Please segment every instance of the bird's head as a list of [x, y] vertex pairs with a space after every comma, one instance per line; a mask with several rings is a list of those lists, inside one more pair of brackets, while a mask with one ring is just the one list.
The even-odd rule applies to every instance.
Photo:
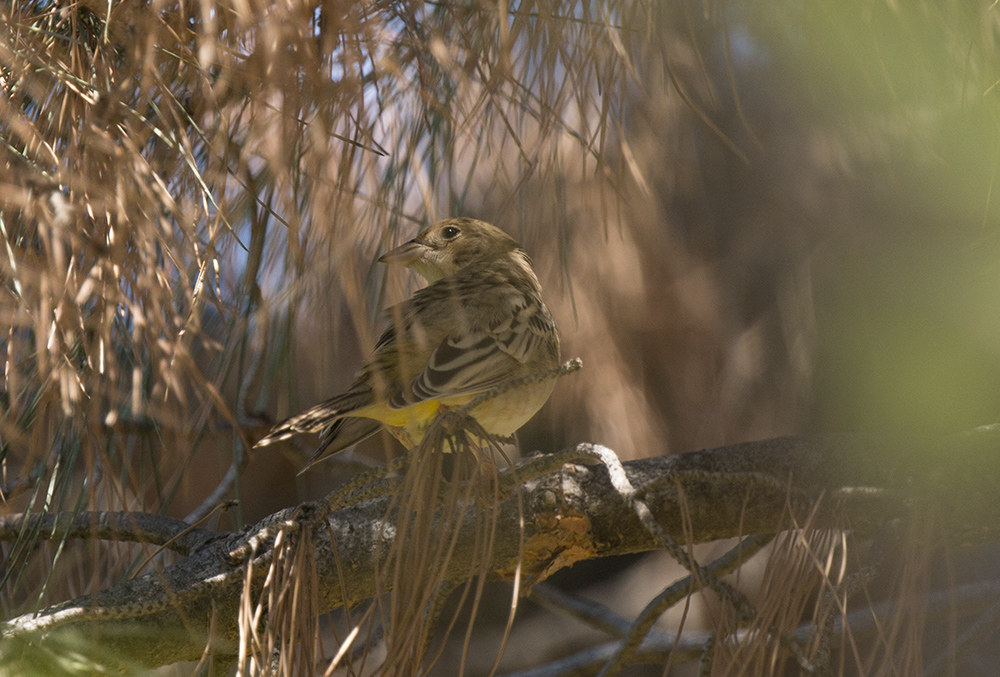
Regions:
[[400, 264], [413, 269], [431, 283], [453, 274], [461, 268], [471, 263], [489, 261], [509, 256], [521, 250], [520, 245], [500, 229], [485, 222], [469, 218], [451, 218], [436, 223], [419, 233], [416, 237], [382, 256], [380, 262]]

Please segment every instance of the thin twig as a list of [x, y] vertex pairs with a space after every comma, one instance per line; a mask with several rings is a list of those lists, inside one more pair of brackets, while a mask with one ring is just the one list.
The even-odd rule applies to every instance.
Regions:
[[205, 543], [218, 537], [217, 533], [195, 527], [183, 521], [155, 514], [123, 511], [89, 511], [80, 513], [18, 514], [0, 516], [0, 541], [15, 540], [24, 529], [37, 530], [40, 537], [55, 540], [66, 538], [95, 539], [144, 543], [165, 546], [174, 551], [186, 556]]
[[691, 574], [667, 587], [651, 600], [633, 622], [627, 636], [619, 651], [612, 660], [607, 663], [600, 673], [601, 677], [610, 677], [618, 674], [621, 668], [629, 662], [631, 654], [638, 649], [655, 622], [663, 613], [699, 587], [712, 581], [719, 582], [719, 578], [733, 571], [771, 542], [773, 537], [769, 535], [755, 535], [743, 539], [733, 548], [709, 565], [698, 570], [698, 576]]
[[564, 591], [546, 582], [541, 582], [532, 587], [529, 599], [547, 610], [573, 618], [589, 626], [618, 638], [626, 637], [632, 625], [631, 621], [617, 614], [602, 604]]

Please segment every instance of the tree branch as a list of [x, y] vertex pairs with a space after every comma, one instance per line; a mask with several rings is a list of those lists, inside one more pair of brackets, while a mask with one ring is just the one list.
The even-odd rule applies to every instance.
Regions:
[[[625, 463], [623, 471], [661, 529], [677, 538], [688, 532], [694, 543], [777, 531], [789, 509], [801, 518], [812, 508], [802, 498], [811, 495], [819, 504], [811, 521], [817, 528], [849, 526], [857, 535], [869, 535], [887, 520], [907, 515], [912, 499], [937, 507], [939, 534], [957, 535], [965, 542], [997, 541], [1000, 536], [1000, 507], [993, 498], [1000, 479], [1000, 429], [994, 426], [932, 445], [894, 445], [851, 437], [781, 438]], [[207, 543], [182, 562], [84, 597], [8, 621], [2, 629], [6, 637], [36, 636], [62, 629], [87, 629], [124, 661], [152, 666], [200, 658], [213, 627], [212, 644], [217, 655], [232, 652], [236, 644], [238, 608], [246, 569], [230, 552], [252, 532], [274, 533], [274, 524], [302, 525], [304, 510], [283, 510], [244, 532]], [[524, 525], [521, 576], [530, 585], [579, 560], [646, 551], [659, 547], [627, 499], [615, 488], [605, 466], [568, 464], [524, 483], [521, 499]], [[375, 581], [394, 533], [391, 517], [385, 521], [391, 497], [380, 497], [334, 511], [315, 531], [319, 609], [326, 610], [356, 604], [377, 594]], [[512, 580], [518, 564], [521, 519], [516, 495], [501, 505], [490, 570], [495, 578]], [[447, 575], [462, 580], [478, 569], [471, 559], [476, 510], [469, 509], [463, 523]], [[259, 591], [274, 538], [264, 537], [253, 555], [251, 591]], [[520, 477], [528, 476], [534, 459], [526, 459], [516, 470]]]
[[37, 532], [38, 536], [50, 540], [59, 540], [65, 538], [85, 539], [92, 538], [104, 540], [135, 542], [163, 546], [186, 556], [212, 539], [219, 537], [217, 533], [195, 527], [186, 522], [156, 514], [133, 512], [108, 512], [86, 511], [81, 513], [35, 514], [22, 513], [0, 516], [0, 541], [13, 541], [26, 531]]

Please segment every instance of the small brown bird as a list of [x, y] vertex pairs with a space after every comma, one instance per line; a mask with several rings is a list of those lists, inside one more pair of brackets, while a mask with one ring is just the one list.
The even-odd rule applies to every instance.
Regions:
[[[302, 432], [320, 433], [320, 448], [305, 468], [370, 436], [384, 425], [408, 450], [416, 446], [441, 409], [462, 407], [480, 394], [501, 385], [558, 367], [560, 348], [558, 332], [550, 312], [541, 298], [541, 287], [526, 253], [514, 239], [490, 224], [470, 218], [452, 218], [434, 224], [408, 242], [381, 257], [378, 261], [408, 266], [423, 276], [430, 284], [388, 311], [391, 323], [378, 340], [373, 353], [350, 389], [278, 425], [255, 446], [264, 446]], [[539, 410], [553, 391], [554, 378], [519, 386], [481, 404], [470, 413], [487, 432], [501, 436], [511, 435]]]

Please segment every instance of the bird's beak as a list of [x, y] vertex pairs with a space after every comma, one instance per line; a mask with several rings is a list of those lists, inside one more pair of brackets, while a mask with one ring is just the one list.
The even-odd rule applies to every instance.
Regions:
[[382, 255], [378, 260], [379, 262], [397, 264], [407, 267], [409, 267], [423, 258], [430, 248], [413, 240], [412, 240]]

